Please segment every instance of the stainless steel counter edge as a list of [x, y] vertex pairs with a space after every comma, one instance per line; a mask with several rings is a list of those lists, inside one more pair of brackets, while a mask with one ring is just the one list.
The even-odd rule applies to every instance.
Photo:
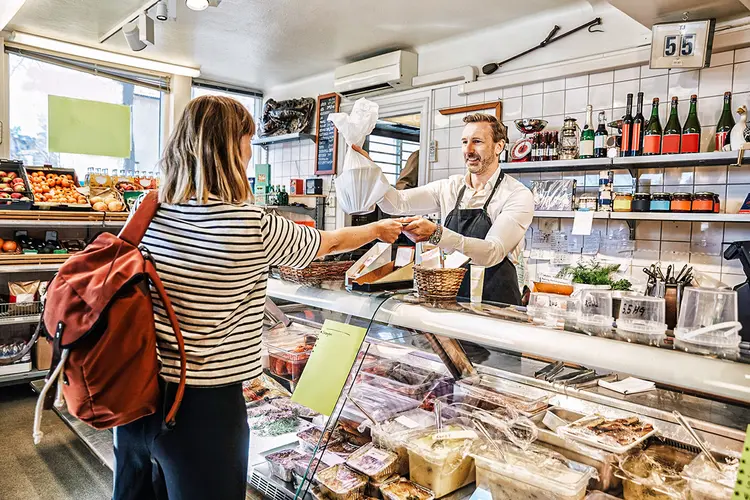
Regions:
[[378, 320], [404, 328], [411, 328], [507, 350], [551, 358], [631, 375], [660, 383], [743, 402], [750, 403], [750, 365], [665, 349], [556, 330], [460, 312], [440, 310], [420, 305], [390, 301], [377, 310], [383, 300], [363, 294], [352, 294], [342, 290], [332, 290], [306, 287], [271, 279], [268, 288], [269, 296], [368, 319], [378, 311]]

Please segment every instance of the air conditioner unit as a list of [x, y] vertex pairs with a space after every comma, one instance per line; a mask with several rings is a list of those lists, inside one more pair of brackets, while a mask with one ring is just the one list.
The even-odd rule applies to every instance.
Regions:
[[397, 51], [359, 61], [340, 67], [335, 70], [334, 90], [345, 97], [354, 97], [393, 90], [402, 90], [411, 88], [413, 77], [417, 75], [418, 65], [418, 59], [417, 54], [405, 51]]

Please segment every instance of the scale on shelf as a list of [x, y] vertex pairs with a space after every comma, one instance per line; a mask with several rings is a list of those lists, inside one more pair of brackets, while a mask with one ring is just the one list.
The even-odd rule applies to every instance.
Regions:
[[532, 149], [532, 140], [526, 135], [540, 132], [545, 128], [548, 123], [546, 120], [536, 119], [519, 119], [514, 122], [517, 128], [525, 136], [515, 142], [511, 149], [510, 154], [511, 162], [523, 162], [530, 161]]

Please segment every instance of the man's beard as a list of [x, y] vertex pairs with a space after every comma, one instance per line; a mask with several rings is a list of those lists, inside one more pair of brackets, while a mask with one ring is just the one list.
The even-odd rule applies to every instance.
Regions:
[[[476, 175], [480, 175], [484, 173], [489, 169], [493, 162], [491, 157], [487, 157], [483, 158], [479, 155], [475, 154], [470, 154], [464, 156], [466, 166], [471, 173]], [[477, 158], [480, 164], [473, 166], [468, 163], [468, 160], [476, 160]]]

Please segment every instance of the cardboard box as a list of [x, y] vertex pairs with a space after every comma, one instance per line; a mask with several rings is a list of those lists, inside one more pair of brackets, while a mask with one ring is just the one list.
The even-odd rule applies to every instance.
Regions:
[[375, 270], [391, 262], [391, 244], [380, 242], [377, 243], [364, 255], [346, 272], [345, 283], [346, 286], [351, 286], [352, 282], [358, 278]]

